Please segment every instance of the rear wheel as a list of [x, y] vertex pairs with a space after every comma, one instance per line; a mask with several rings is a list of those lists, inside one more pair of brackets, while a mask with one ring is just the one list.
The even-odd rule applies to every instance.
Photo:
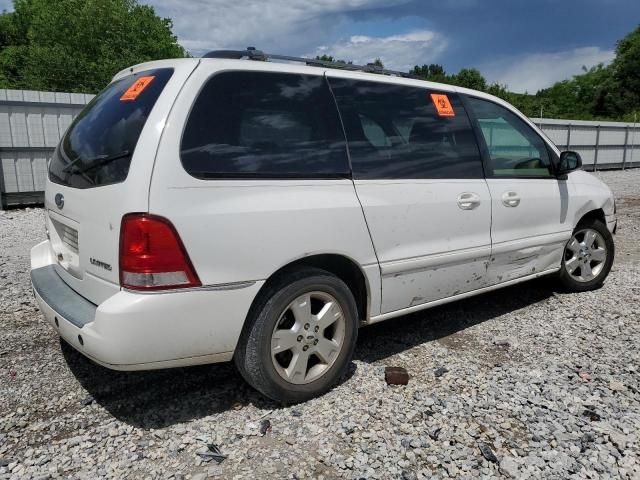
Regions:
[[602, 221], [595, 219], [587, 219], [579, 223], [565, 248], [560, 275], [560, 281], [567, 291], [585, 291], [599, 288], [603, 283], [611, 269], [614, 257], [614, 247], [613, 236]]
[[234, 357], [236, 365], [247, 382], [268, 397], [283, 403], [295, 403], [320, 395], [332, 387], [346, 371], [352, 356], [357, 336], [357, 310], [354, 298], [346, 284], [334, 275], [319, 269], [306, 268], [293, 271], [279, 278], [260, 295], [251, 311]]

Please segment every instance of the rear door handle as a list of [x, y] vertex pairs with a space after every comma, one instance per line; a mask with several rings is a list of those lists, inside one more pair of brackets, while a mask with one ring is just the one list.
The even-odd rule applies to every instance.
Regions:
[[521, 200], [517, 192], [512, 191], [508, 191], [502, 194], [502, 202], [504, 206], [509, 207], [516, 207], [520, 204], [520, 200]]
[[457, 198], [458, 207], [464, 210], [471, 210], [477, 207], [481, 202], [479, 195], [475, 193], [471, 192], [464, 192], [459, 194]]

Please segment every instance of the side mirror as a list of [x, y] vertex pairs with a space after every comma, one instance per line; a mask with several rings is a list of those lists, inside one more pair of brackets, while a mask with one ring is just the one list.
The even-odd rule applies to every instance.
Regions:
[[558, 175], [563, 175], [576, 170], [582, 167], [582, 162], [580, 154], [574, 151], [562, 151], [560, 157], [560, 159], [557, 171]]

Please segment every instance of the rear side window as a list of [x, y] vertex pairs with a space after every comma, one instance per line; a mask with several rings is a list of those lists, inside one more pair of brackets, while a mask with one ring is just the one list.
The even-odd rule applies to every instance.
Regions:
[[399, 85], [331, 78], [330, 83], [338, 104], [346, 131], [354, 178], [367, 179], [483, 178], [483, 173], [480, 153], [468, 117], [457, 95], [453, 93], [445, 93], [454, 112], [438, 112], [430, 94], [435, 92], [422, 88]]
[[216, 74], [208, 80], [196, 100], [186, 124], [181, 143], [181, 160], [186, 171], [197, 178], [327, 178], [344, 177], [350, 174], [345, 142], [337, 110], [324, 77], [282, 73], [237, 71]]
[[488, 148], [491, 165], [487, 175], [495, 177], [538, 177], [555, 178], [554, 169], [545, 143], [539, 135], [519, 117], [506, 108], [492, 102], [473, 97], [467, 97], [479, 125]]
[[127, 76], [109, 85], [88, 104], [72, 123], [52, 157], [49, 169], [49, 177], [52, 182], [78, 188], [87, 188], [122, 182], [127, 177], [133, 153], [144, 125], [159, 96], [173, 73], [173, 69], [154, 69]]

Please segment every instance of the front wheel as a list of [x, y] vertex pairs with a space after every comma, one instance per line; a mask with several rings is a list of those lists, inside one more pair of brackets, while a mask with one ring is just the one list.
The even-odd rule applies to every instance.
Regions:
[[600, 287], [610, 272], [613, 262], [615, 249], [612, 234], [601, 220], [594, 219], [588, 219], [579, 223], [565, 248], [560, 274], [560, 282], [566, 290], [576, 292], [592, 290]]
[[301, 402], [324, 393], [333, 386], [346, 371], [353, 353], [357, 336], [357, 309], [352, 293], [346, 284], [334, 275], [319, 269], [306, 268], [293, 271], [281, 277], [261, 293], [251, 311], [234, 356], [235, 364], [247, 382], [268, 397], [285, 404]]

